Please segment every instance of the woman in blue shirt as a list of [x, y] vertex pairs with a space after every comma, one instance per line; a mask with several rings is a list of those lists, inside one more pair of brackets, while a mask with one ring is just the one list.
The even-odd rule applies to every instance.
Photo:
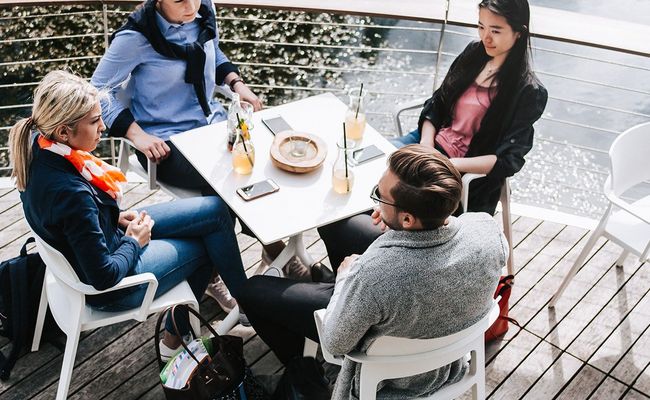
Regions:
[[[121, 172], [92, 155], [105, 128], [101, 115], [100, 93], [83, 79], [63, 71], [54, 71], [47, 75], [35, 90], [32, 116], [19, 121], [10, 131], [10, 154], [13, 176], [19, 189], [26, 220], [36, 234], [64, 255], [81, 281], [101, 291], [112, 287], [127, 276], [150, 272], [158, 279], [157, 298], [185, 279], [198, 299], [202, 297], [214, 270], [218, 270], [233, 296], [237, 297], [246, 279], [231, 219], [226, 204], [217, 196], [200, 197], [148, 206], [142, 209], [122, 211], [118, 205], [123, 196], [119, 183], [126, 180]], [[139, 286], [85, 298], [93, 308], [112, 311], [135, 308], [141, 304], [146, 288]], [[174, 331], [168, 318], [167, 329], [161, 348], [164, 354], [169, 355], [180, 345], [180, 338], [170, 333]], [[189, 331], [186, 313], [177, 318], [182, 335]], [[38, 133], [34, 139], [32, 130]]]
[[213, 7], [209, 0], [149, 0], [128, 17], [127, 23], [114, 33], [112, 42], [91, 78], [91, 85], [108, 91], [110, 101], [103, 103], [103, 117], [108, 127], [110, 136], [125, 137], [132, 141], [139, 152], [138, 157], [145, 168], [147, 157], [157, 163], [157, 177], [160, 181], [180, 187], [214, 193], [209, 185], [173, 145], [168, 139], [175, 134], [226, 119], [226, 114], [222, 105], [211, 97], [216, 85], [226, 84], [245, 101], [251, 103], [256, 111], [262, 109], [262, 103], [242, 80], [236, 67], [219, 48], [218, 30]]

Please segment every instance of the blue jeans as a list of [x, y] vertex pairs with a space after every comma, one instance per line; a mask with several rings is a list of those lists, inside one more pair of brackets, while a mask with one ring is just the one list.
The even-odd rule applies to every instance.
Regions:
[[[246, 278], [232, 222], [227, 205], [221, 198], [214, 196], [190, 198], [143, 207], [155, 222], [150, 243], [141, 250], [139, 261], [127, 275], [134, 275], [146, 272], [152, 272], [159, 282], [155, 297], [162, 295], [184, 280], [188, 282], [196, 298], [200, 301], [215, 270], [219, 273], [234, 298], [238, 297], [245, 282]], [[146, 289], [145, 285], [99, 308], [108, 311], [118, 311], [138, 307], [142, 302]], [[189, 331], [188, 313], [177, 313], [175, 317], [180, 333], [185, 336]], [[167, 318], [165, 330], [174, 333], [171, 318]]]
[[403, 136], [392, 139], [390, 141], [395, 147], [400, 148], [410, 144], [416, 144], [420, 143], [421, 135], [418, 129], [415, 130]]

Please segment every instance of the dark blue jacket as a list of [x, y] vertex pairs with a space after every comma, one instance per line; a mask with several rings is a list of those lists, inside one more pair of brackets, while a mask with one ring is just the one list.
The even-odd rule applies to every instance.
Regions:
[[[140, 245], [135, 239], [125, 236], [118, 226], [119, 208], [115, 200], [83, 178], [72, 164], [60, 155], [42, 149], [34, 142], [32, 159], [26, 190], [20, 194], [26, 219], [36, 234], [63, 254], [73, 267], [81, 281], [94, 287], [99, 290], [109, 289], [134, 270], [139, 257]], [[106, 303], [99, 298], [112, 296], [98, 296], [93, 300], [88, 297], [88, 303]]]

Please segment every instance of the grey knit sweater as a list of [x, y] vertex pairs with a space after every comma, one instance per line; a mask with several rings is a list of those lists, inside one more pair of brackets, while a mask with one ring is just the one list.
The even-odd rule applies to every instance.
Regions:
[[[492, 217], [484, 213], [466, 213], [457, 218], [452, 217], [447, 225], [432, 231], [389, 231], [381, 236], [354, 262], [349, 270], [338, 275], [334, 292], [325, 314], [322, 342], [335, 356], [355, 350], [365, 351], [375, 339], [381, 336], [416, 338], [433, 338], [449, 335], [472, 325], [489, 312], [501, 270], [505, 263], [508, 249], [506, 240]], [[410, 399], [431, 394], [444, 385], [461, 379], [466, 369], [466, 363], [460, 360], [434, 371], [410, 377], [384, 381], [379, 386], [378, 399]], [[358, 399], [359, 365], [346, 359], [339, 374], [332, 399]]]

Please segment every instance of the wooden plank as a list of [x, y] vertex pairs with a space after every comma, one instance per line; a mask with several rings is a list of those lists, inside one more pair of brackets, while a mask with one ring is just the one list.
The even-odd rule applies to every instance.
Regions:
[[[522, 331], [504, 345], [504, 349], [488, 362], [486, 366], [486, 392], [492, 396], [495, 390], [499, 388], [504, 382], [509, 379], [511, 373], [542, 340], [526, 331]], [[509, 381], [505, 386], [510, 386]]]
[[[615, 280], [616, 272], [612, 269], [615, 261], [619, 255], [615, 245], [607, 242], [587, 263], [577, 274], [554, 309], [543, 308], [529, 323], [526, 327], [539, 336], [546, 337], [548, 341], [561, 348], [566, 348], [589, 323], [616, 293], [617, 289], [611, 287], [608, 281]], [[581, 299], [576, 305], [576, 298]], [[625, 270], [633, 269], [629, 267]]]
[[650, 393], [650, 372], [646, 368], [650, 362], [650, 328], [646, 328], [645, 332], [641, 336], [638, 340], [620, 360], [611, 373], [613, 377], [629, 385], [636, 384], [649, 389], [644, 391]]
[[[650, 324], [650, 293], [646, 292], [644, 296], [625, 317], [606, 340], [589, 359], [589, 364], [603, 371], [611, 371], [614, 367], [629, 350], [633, 351], [632, 346], [636, 346], [637, 341], [640, 337], [647, 329]], [[634, 301], [623, 292], [627, 292], [631, 285], [629, 282], [623, 288], [615, 303], [608, 309], [613, 311], [610, 315], [615, 320], [620, 320], [620, 315], [625, 312], [626, 306], [620, 303]], [[568, 349], [580, 347], [580, 351], [586, 353], [590, 350], [589, 347], [577, 341]], [[639, 346], [639, 350], [645, 353], [644, 358], [649, 361], [650, 349]], [[642, 274], [649, 269], [640, 269], [630, 280], [638, 281], [641, 278], [634, 279], [638, 276]], [[646, 288], [650, 287], [650, 281], [645, 280]], [[600, 317], [606, 318], [601, 311]], [[598, 321], [594, 320], [593, 324], [598, 324]], [[592, 343], [596, 341], [589, 341]]]
[[622, 400], [645, 400], [650, 399], [650, 396], [649, 396], [645, 393], [640, 392], [634, 389], [630, 389], [622, 398]]
[[610, 377], [607, 377], [605, 381], [600, 385], [590, 398], [590, 400], [606, 400], [617, 399], [621, 397], [627, 388], [626, 386]]
[[[516, 399], [522, 397], [537, 380], [555, 361], [562, 354], [562, 350], [552, 345], [547, 342], [541, 341], [526, 357], [521, 363], [512, 370], [511, 375], [507, 378], [507, 382], [503, 384], [495, 391], [489, 395], [497, 399]], [[503, 350], [500, 354], [504, 354]], [[574, 368], [577, 370], [578, 366]]]
[[644, 370], [639, 376], [634, 384], [634, 388], [641, 392], [646, 394], [650, 393], [650, 364], [648, 364]]
[[[583, 361], [590, 359], [592, 355], [618, 326], [621, 320], [625, 319], [628, 313], [640, 302], [648, 288], [648, 279], [631, 279], [622, 287], [589, 323], [576, 338], [566, 350]], [[622, 327], [624, 335], [637, 338], [647, 326], [650, 320], [650, 316], [647, 316], [640, 321], [644, 328], [639, 329], [636, 321], [627, 326]], [[596, 367], [603, 366], [607, 372], [613, 367], [613, 363], [602, 360], [598, 362], [591, 358], [591, 364]], [[616, 278], [624, 282], [627, 270], [614, 267], [611, 271]], [[617, 354], [617, 360], [625, 353], [626, 348], [622, 351], [616, 348], [610, 351], [604, 348], [605, 355], [610, 356], [612, 351]], [[600, 287], [606, 287], [608, 282], [616, 282], [607, 278]], [[637, 312], [637, 319], [643, 316], [643, 312]], [[601, 290], [599, 294], [605, 297], [607, 292]], [[615, 285], [611, 288], [612, 292], [617, 289]], [[611, 346], [619, 346], [612, 342]], [[643, 274], [643, 268], [638, 274]], [[646, 301], [645, 305], [650, 304]]]
[[554, 398], [563, 388], [566, 383], [570, 382], [584, 363], [567, 353], [562, 353], [544, 373], [541, 377], [525, 395], [527, 398], [536, 399], [547, 399]]
[[605, 374], [586, 364], [585, 364], [573, 378], [569, 384], [565, 387], [556, 399], [557, 400], [584, 400], [588, 399], [590, 395], [600, 384], [604, 380], [606, 376]]

